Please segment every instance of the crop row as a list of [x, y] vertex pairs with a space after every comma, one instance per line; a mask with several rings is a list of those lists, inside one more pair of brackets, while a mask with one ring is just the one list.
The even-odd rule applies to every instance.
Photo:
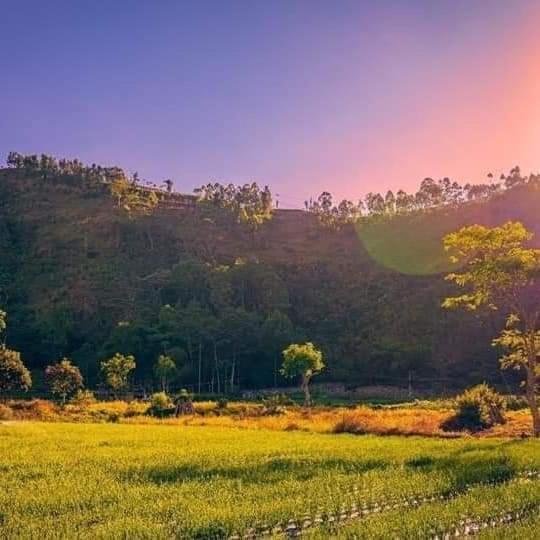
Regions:
[[[328, 513], [321, 509], [314, 515], [305, 514], [300, 520], [292, 518], [272, 525], [267, 524], [249, 528], [242, 533], [230, 535], [229, 540], [251, 540], [264, 537], [279, 535], [285, 535], [289, 537], [295, 537], [301, 535], [304, 530], [319, 526], [334, 526], [366, 517], [372, 514], [404, 508], [415, 508], [428, 503], [448, 501], [478, 486], [478, 484], [470, 484], [465, 486], [459, 491], [454, 491], [427, 496], [419, 494], [407, 497], [388, 497], [375, 502], [369, 501], [353, 502], [350, 506], [343, 504], [337, 513]], [[516, 479], [535, 480], [540, 479], [540, 471], [534, 470], [527, 470], [517, 473]], [[475, 529], [475, 522], [469, 518], [456, 526], [451, 525], [451, 529], [459, 532], [460, 527], [468, 533]], [[519, 510], [514, 513], [504, 514], [504, 516], [510, 516], [521, 515]], [[488, 523], [499, 523], [498, 518], [494, 517]], [[483, 482], [483, 485], [490, 485], [494, 482]], [[482, 522], [477, 526], [481, 528], [486, 522]]]

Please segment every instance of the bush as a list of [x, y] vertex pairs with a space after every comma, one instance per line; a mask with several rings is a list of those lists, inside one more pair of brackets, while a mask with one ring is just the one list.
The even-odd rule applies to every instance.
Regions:
[[164, 392], [156, 392], [151, 397], [151, 404], [148, 410], [149, 415], [161, 418], [167, 416], [171, 416], [174, 412], [175, 408], [169, 396]]
[[512, 395], [508, 395], [505, 399], [506, 405], [506, 409], [509, 410], [516, 411], [529, 409], [529, 405], [525, 397], [521, 396]]
[[285, 414], [286, 410], [285, 406], [290, 403], [290, 399], [288, 397], [281, 394], [275, 394], [262, 399], [263, 407], [263, 414], [270, 416]]
[[454, 400], [455, 415], [443, 424], [442, 428], [447, 431], [459, 431], [464, 430], [477, 431], [491, 427], [496, 424], [501, 424], [505, 423], [504, 413], [505, 409], [505, 399], [494, 390], [485, 384], [480, 384], [465, 391]]
[[96, 403], [97, 401], [93, 392], [89, 390], [79, 389], [70, 401], [72, 405], [83, 408]]
[[0, 404], [0, 421], [4, 420], [5, 421], [12, 420], [14, 415], [12, 410], [9, 406], [2, 404]]

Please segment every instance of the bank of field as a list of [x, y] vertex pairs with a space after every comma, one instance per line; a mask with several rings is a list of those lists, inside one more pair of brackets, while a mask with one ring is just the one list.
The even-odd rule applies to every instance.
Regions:
[[[540, 468], [540, 442], [527, 440], [407, 438], [248, 430], [229, 428], [152, 425], [77, 424], [19, 422], [0, 424], [0, 538], [225, 538], [253, 527], [259, 530], [294, 519], [299, 525], [318, 515], [322, 522], [307, 533], [322, 539], [337, 535], [353, 538], [427, 538], [469, 514], [488, 517], [502, 512], [525, 511], [523, 521], [484, 532], [490, 539], [537, 533], [540, 501], [540, 481], [523, 479], [523, 472]], [[377, 509], [366, 517], [337, 528], [329, 527], [326, 518], [356, 506]], [[405, 500], [416, 502], [398, 507]]]

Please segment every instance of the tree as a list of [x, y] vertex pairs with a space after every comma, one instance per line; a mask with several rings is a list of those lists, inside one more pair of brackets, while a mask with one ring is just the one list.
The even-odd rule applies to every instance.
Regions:
[[501, 359], [501, 368], [515, 368], [525, 372], [526, 395], [533, 419], [533, 433], [535, 437], [540, 437], [540, 416], [538, 408], [537, 387], [540, 376], [540, 303], [538, 299], [538, 288], [540, 284], [540, 250], [525, 247], [525, 243], [531, 240], [532, 235], [520, 222], [508, 222], [502, 226], [491, 228], [479, 225], [473, 225], [447, 235], [443, 240], [445, 249], [451, 253], [451, 261], [461, 266], [461, 271], [447, 275], [446, 279], [467, 290], [463, 295], [445, 298], [443, 308], [463, 307], [473, 311], [485, 305], [493, 310], [504, 309], [507, 313], [507, 327], [493, 343], [509, 351]]
[[32, 386], [32, 382], [30, 373], [23, 363], [19, 352], [8, 349], [4, 347], [0, 347], [0, 391], [5, 392], [15, 390], [21, 390], [26, 391]]
[[300, 377], [301, 381], [301, 388], [305, 395], [304, 405], [308, 407], [311, 406], [311, 398], [309, 390], [309, 385], [311, 378], [321, 372], [325, 368], [322, 352], [315, 347], [310, 341], [303, 344], [292, 344], [283, 351], [284, 358], [281, 371], [282, 375], [287, 378], [293, 378]]
[[67, 396], [73, 394], [79, 389], [83, 387], [83, 378], [78, 367], [72, 364], [70, 360], [65, 357], [63, 360], [56, 364], [48, 366], [45, 371], [45, 378], [53, 394], [60, 396], [63, 405], [65, 403]]
[[136, 365], [134, 356], [116, 353], [113, 357], [101, 363], [101, 369], [106, 381], [107, 385], [114, 391], [125, 389], [128, 384], [128, 377], [131, 371], [135, 369]]
[[161, 388], [163, 392], [168, 392], [168, 384], [171, 377], [175, 374], [176, 370], [176, 364], [174, 360], [171, 356], [165, 355], [160, 355], [154, 367], [155, 376], [159, 379]]

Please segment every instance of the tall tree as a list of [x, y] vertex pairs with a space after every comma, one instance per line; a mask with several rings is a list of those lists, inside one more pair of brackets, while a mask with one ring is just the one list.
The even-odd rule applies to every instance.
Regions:
[[444, 237], [444, 248], [451, 253], [451, 261], [459, 266], [460, 270], [449, 274], [446, 279], [467, 290], [463, 294], [446, 298], [443, 303], [444, 308], [463, 307], [473, 311], [485, 305], [494, 310], [501, 309], [507, 313], [507, 327], [494, 344], [504, 346], [509, 352], [501, 359], [502, 368], [513, 367], [525, 372], [526, 395], [532, 415], [534, 437], [540, 437], [540, 416], [538, 408], [537, 387], [540, 375], [540, 250], [525, 246], [533, 236], [520, 222], [508, 222], [502, 226], [491, 228], [479, 225], [468, 226]]

